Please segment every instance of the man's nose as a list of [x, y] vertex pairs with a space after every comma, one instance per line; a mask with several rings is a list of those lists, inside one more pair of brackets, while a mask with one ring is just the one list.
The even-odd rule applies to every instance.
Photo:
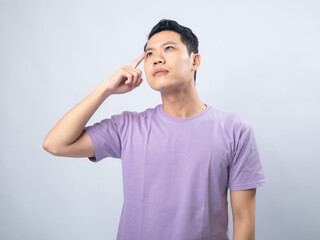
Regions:
[[160, 63], [164, 64], [165, 63], [165, 59], [160, 55], [156, 55], [158, 56], [155, 56], [153, 61], [154, 65], [160, 64]]

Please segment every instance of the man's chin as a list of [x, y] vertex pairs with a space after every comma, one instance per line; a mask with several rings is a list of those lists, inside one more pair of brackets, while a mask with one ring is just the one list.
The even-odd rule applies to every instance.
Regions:
[[162, 94], [166, 94], [171, 92], [175, 92], [177, 89], [177, 87], [171, 84], [158, 84], [160, 85], [152, 86], [152, 89], [161, 93]]
[[153, 78], [151, 84], [149, 81], [149, 86], [150, 84], [151, 88], [157, 91], [160, 91], [162, 88], [167, 87], [168, 83], [167, 79], [163, 78]]
[[169, 87], [170, 87], [171, 84], [169, 83], [168, 79], [162, 78], [155, 78], [152, 80], [152, 84], [150, 84], [151, 88], [152, 88], [157, 91], [162, 91], [160, 90], [165, 89]]
[[162, 93], [174, 92], [175, 91], [181, 91], [177, 89], [179, 89], [183, 88], [183, 83], [179, 83], [178, 81], [168, 77], [162, 76], [163, 77], [153, 78], [152, 77], [151, 81], [148, 81], [148, 82], [150, 86], [153, 90], [158, 91]]

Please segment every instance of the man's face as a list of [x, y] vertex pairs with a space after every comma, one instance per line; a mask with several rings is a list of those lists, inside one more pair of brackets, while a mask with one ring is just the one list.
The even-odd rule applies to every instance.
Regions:
[[[189, 84], [193, 84], [194, 69], [193, 62], [194, 53], [188, 54], [187, 48], [180, 39], [180, 34], [173, 31], [169, 31], [162, 31], [152, 36], [149, 40], [146, 47], [144, 65], [144, 70], [149, 84], [154, 90], [161, 91], [165, 91], [176, 90]], [[161, 72], [156, 73], [157, 69]]]

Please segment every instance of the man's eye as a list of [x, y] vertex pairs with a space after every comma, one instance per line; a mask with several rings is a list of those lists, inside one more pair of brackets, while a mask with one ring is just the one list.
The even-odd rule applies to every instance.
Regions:
[[170, 46], [168, 46], [164, 49], [173, 48]]
[[147, 57], [151, 55], [149, 54], [152, 54], [152, 52], [148, 52], [146, 55]]

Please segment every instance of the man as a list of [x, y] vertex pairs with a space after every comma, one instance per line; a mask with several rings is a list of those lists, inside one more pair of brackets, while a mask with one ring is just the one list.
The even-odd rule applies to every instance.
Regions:
[[[48, 134], [43, 144], [44, 149], [54, 155], [72, 157], [87, 157], [92, 161], [98, 161], [107, 157], [120, 158], [122, 162], [124, 193], [124, 201], [117, 236], [117, 240], [229, 240], [227, 190], [229, 187], [233, 218], [234, 240], [252, 240], [255, 235], [255, 201], [256, 187], [266, 185], [266, 180], [252, 129], [248, 121], [237, 115], [221, 111], [202, 103], [199, 98], [195, 87], [196, 71], [200, 65], [201, 58], [198, 52], [198, 39], [190, 29], [170, 20], [161, 20], [151, 31], [144, 49], [144, 53], [129, 65], [121, 68], [66, 114]], [[87, 127], [84, 126], [101, 104], [112, 94], [122, 94], [130, 91], [142, 84], [141, 71], [136, 68], [143, 59], [146, 77], [151, 88], [161, 93], [162, 103], [153, 108], [149, 108], [140, 113], [125, 111]]]

